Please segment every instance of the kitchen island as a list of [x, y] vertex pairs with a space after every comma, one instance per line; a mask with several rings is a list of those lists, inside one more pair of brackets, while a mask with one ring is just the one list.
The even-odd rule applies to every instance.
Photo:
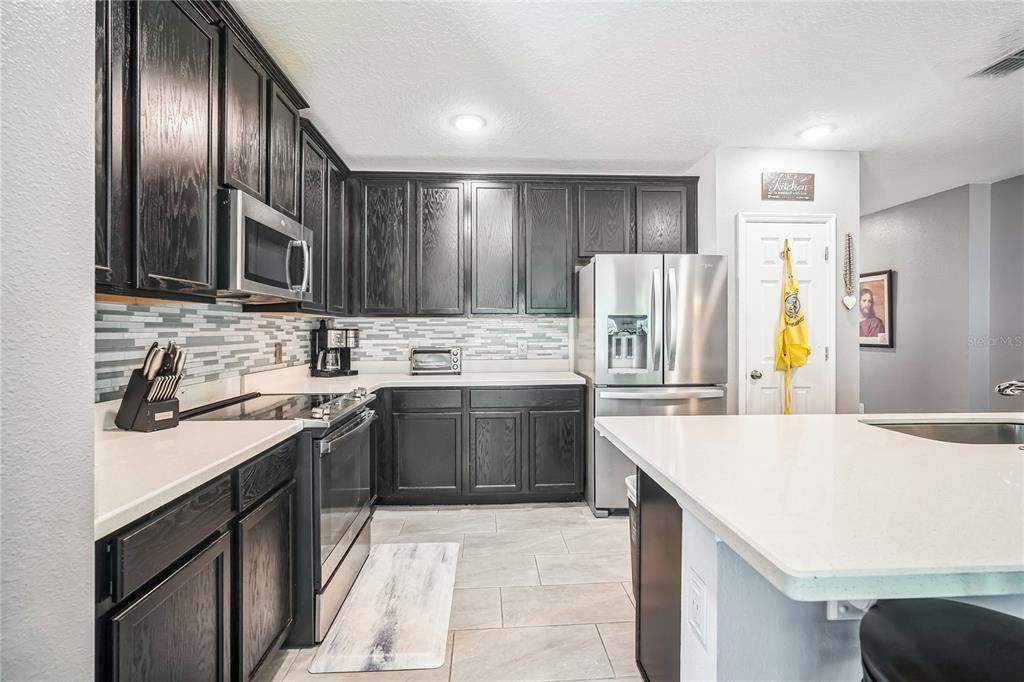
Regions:
[[[1024, 617], [1024, 452], [1015, 445], [970, 445], [931, 440], [882, 428], [876, 424], [945, 421], [1024, 422], [1024, 414], [969, 415], [831, 415], [669, 417], [601, 417], [595, 428], [638, 466], [640, 533], [657, 552], [641, 550], [638, 657], [643, 659], [645, 617], [649, 631], [678, 632], [678, 661], [650, 661], [656, 673], [677, 670], [679, 679], [859, 679], [857, 623], [866, 599], [955, 596]], [[658, 604], [673, 597], [680, 600], [678, 612], [670, 613]], [[654, 604], [657, 618], [676, 623], [650, 622], [643, 602]], [[648, 647], [647, 654], [673, 652], [671, 647]], [[675, 546], [682, 552], [677, 558], [663, 548]], [[667, 537], [678, 529], [682, 538]]]

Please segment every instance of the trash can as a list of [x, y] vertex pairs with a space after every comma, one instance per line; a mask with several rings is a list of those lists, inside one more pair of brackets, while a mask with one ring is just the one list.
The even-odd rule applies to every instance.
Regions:
[[637, 475], [626, 476], [625, 482], [627, 490], [629, 525], [632, 587], [634, 602], [636, 598], [637, 586], [639, 577], [638, 572], [639, 568], [638, 531], [637, 490]]

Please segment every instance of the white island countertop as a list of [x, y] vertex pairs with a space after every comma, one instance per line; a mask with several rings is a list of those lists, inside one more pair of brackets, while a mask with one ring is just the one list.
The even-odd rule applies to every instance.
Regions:
[[99, 539], [230, 470], [302, 430], [299, 421], [247, 421], [230, 422], [183, 421], [175, 428], [149, 433], [114, 430], [98, 431], [95, 440], [94, 539]]
[[936, 441], [879, 428], [862, 422], [1001, 421], [1024, 423], [1024, 414], [862, 415], [597, 417], [595, 428], [785, 595], [800, 602], [840, 599], [1024, 594], [1024, 452], [1015, 445], [967, 445]]

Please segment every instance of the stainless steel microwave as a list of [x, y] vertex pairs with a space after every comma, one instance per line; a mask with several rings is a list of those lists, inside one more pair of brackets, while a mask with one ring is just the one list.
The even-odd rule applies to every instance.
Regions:
[[218, 192], [218, 298], [255, 303], [311, 300], [312, 230], [242, 191], [234, 189], [223, 189]]
[[461, 374], [462, 360], [460, 347], [450, 348], [415, 348], [410, 350], [410, 373], [414, 375], [427, 374], [445, 374], [456, 375]]

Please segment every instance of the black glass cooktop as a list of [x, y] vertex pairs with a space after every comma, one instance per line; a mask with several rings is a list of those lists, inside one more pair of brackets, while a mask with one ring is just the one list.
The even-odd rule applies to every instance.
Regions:
[[192, 420], [223, 421], [244, 420], [274, 420], [309, 419], [312, 415], [312, 410], [332, 400], [342, 397], [342, 394], [264, 394], [241, 402], [189, 417]]

